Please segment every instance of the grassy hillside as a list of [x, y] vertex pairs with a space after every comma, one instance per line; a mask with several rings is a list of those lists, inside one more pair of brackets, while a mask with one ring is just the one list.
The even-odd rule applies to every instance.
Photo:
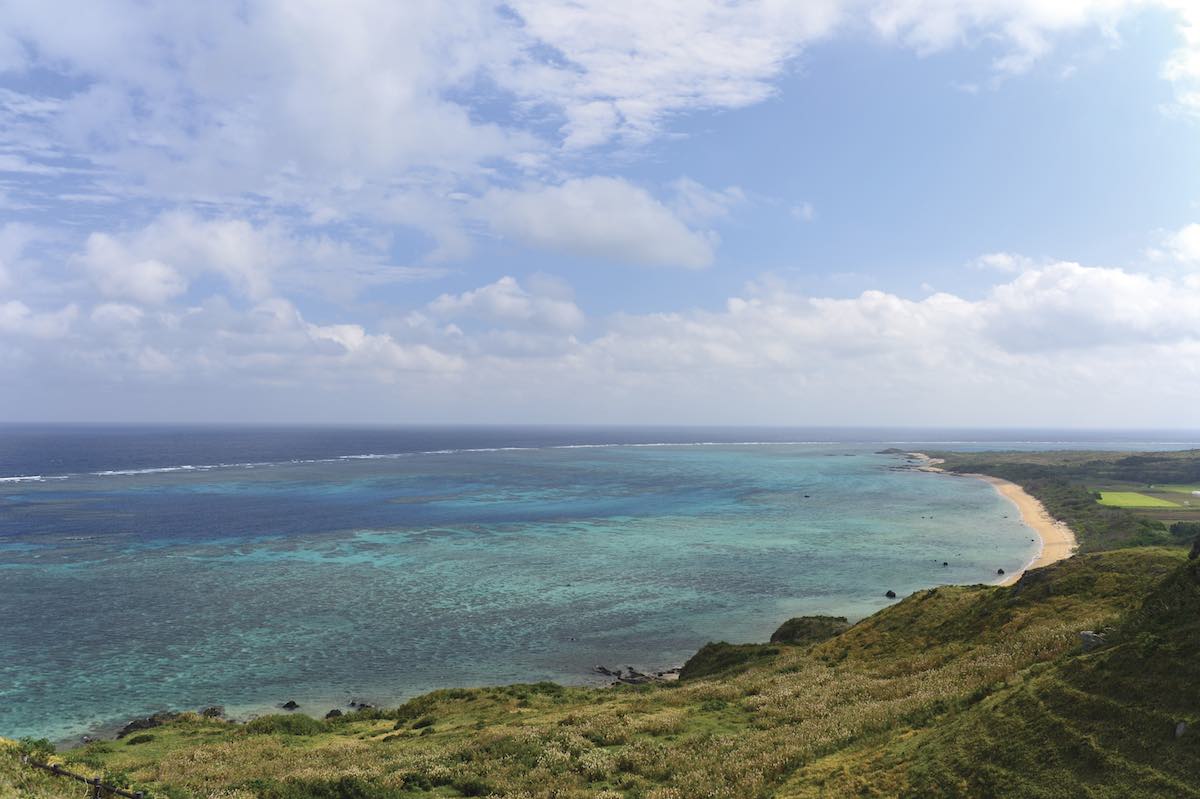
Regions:
[[[846, 796], [1200, 796], [1200, 585], [1195, 564], [1179, 549], [1139, 548], [1079, 556], [1027, 575], [1013, 587], [943, 587], [919, 592], [839, 633], [836, 625], [803, 643], [711, 648], [692, 662], [679, 683], [578, 690], [547, 684], [435, 692], [388, 711], [369, 710], [328, 721], [273, 715], [244, 726], [190, 715], [127, 739], [96, 743], [65, 754], [66, 762], [169, 797], [279, 798], [482, 796], [680, 799], [691, 797]], [[22, 772], [11, 754], [0, 753], [0, 796], [78, 796], [76, 787], [64, 784], [60, 793], [22, 793], [12, 786]], [[1080, 647], [1079, 630], [1102, 630], [1110, 643], [1086, 654]], [[1176, 740], [1176, 722], [1187, 721], [1193, 728]]]

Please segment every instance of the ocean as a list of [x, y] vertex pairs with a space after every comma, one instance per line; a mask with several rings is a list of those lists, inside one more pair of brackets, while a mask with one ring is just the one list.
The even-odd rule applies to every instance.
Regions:
[[354, 700], [386, 705], [434, 688], [551, 680], [573, 684], [603, 683], [593, 665], [657, 670], [677, 666], [708, 640], [763, 641], [784, 619], [800, 614], [868, 615], [888, 603], [884, 591], [906, 594], [936, 584], [988, 582], [1027, 563], [1038, 547], [1014, 508], [983, 481], [897, 469], [904, 461], [879, 449], [1158, 449], [1195, 446], [1195, 434], [960, 430], [490, 427], [334, 428], [6, 426], [0, 428], [0, 735], [73, 739], [158, 710], [223, 705], [233, 716], [263, 713], [289, 698], [315, 716]]

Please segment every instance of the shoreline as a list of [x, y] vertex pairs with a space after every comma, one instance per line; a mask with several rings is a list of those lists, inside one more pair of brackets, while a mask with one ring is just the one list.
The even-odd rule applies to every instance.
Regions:
[[[1074, 533], [1068, 525], [1052, 517], [1040, 501], [1013, 482], [989, 475], [974, 473], [964, 473], [960, 476], [980, 479], [990, 484], [998, 494], [1012, 503], [1018, 509], [1022, 522], [1036, 534], [1039, 542], [1038, 551], [1032, 559], [1020, 569], [993, 582], [993, 585], [1006, 586], [1014, 584], [1028, 570], [1043, 567], [1070, 557], [1075, 553], [1078, 543]], [[931, 458], [925, 453], [906, 453], [924, 462], [915, 470], [934, 473], [950, 474], [939, 467], [941, 459]]]
[[[1005, 586], [1015, 584], [1027, 570], [1048, 565], [1071, 556], [1077, 546], [1074, 534], [1066, 525], [1052, 518], [1040, 502], [1017, 485], [1003, 479], [981, 474], [950, 473], [939, 467], [945, 461], [917, 452], [905, 452], [905, 456], [921, 462], [907, 464], [907, 468], [916, 471], [956, 476], [973, 477], [986, 481], [1003, 497], [1017, 506], [1022, 523], [1033, 531], [1038, 541], [1038, 550], [1032, 559], [1020, 568], [991, 581], [990, 585]], [[362, 708], [388, 707], [427, 692], [423, 691], [412, 695], [404, 693], [383, 698], [378, 694], [367, 692], [372, 702], [363, 704], [360, 699], [347, 703], [344, 698], [297, 696], [301, 701], [300, 714], [320, 720], [330, 707], [346, 713]], [[62, 747], [72, 749], [90, 740], [113, 740], [117, 732], [127, 723], [139, 719], [126, 716], [124, 721], [107, 722], [90, 727], [82, 734], [74, 733], [55, 741]], [[262, 715], [293, 712], [281, 707], [278, 701], [268, 703], [250, 703], [230, 706], [228, 715], [222, 713], [222, 717], [231, 722], [244, 723]], [[626, 682], [617, 676], [622, 670], [618, 668], [615, 674], [597, 667], [590, 672], [580, 674], [577, 681], [556, 681], [560, 684], [602, 688]], [[681, 663], [661, 672], [649, 671], [657, 677], [647, 681], [667, 681], [677, 676]], [[598, 675], [617, 679], [597, 679]], [[490, 684], [469, 687], [486, 687]]]

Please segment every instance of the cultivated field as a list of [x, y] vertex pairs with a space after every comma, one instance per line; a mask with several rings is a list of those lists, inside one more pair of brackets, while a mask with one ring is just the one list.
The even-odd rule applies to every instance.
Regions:
[[1121, 491], [1102, 491], [1099, 503], [1105, 506], [1131, 508], [1176, 508], [1180, 507], [1179, 503], [1169, 500], [1137, 492]]

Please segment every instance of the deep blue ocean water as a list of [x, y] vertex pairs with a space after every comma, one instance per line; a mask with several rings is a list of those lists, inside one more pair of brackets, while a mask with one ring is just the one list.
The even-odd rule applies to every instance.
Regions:
[[234, 714], [257, 713], [290, 698], [315, 715], [354, 699], [386, 704], [437, 687], [533, 681], [591, 682], [593, 664], [654, 669], [678, 665], [708, 640], [757, 641], [791, 615], [821, 613], [862, 617], [885, 605], [884, 590], [906, 593], [936, 584], [987, 582], [1028, 562], [1037, 548], [1013, 507], [980, 480], [897, 470], [901, 459], [875, 453], [881, 448], [1171, 448], [1195, 445], [1195, 434], [672, 428], [281, 428], [0, 426], [0, 735], [68, 738], [157, 710], [224, 705]]

